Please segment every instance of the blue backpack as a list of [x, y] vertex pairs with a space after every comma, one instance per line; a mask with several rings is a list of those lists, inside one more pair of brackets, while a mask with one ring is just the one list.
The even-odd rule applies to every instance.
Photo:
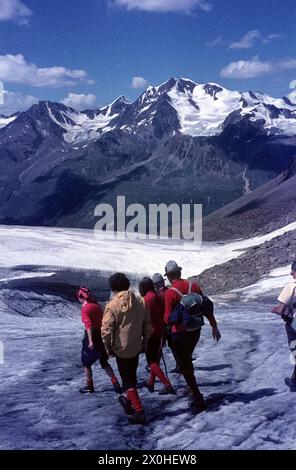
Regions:
[[191, 291], [193, 283], [189, 282], [189, 289], [187, 294], [183, 294], [177, 289], [173, 287], [171, 289], [178, 293], [181, 297], [180, 301], [176, 306], [169, 316], [169, 323], [172, 325], [177, 325], [182, 326], [188, 331], [194, 331], [200, 329], [204, 324], [203, 314], [202, 309], [202, 305], [204, 300], [202, 295], [195, 293]]

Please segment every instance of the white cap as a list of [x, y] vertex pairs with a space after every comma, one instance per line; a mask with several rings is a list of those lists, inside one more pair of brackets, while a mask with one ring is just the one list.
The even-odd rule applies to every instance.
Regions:
[[182, 270], [182, 267], [178, 266], [177, 262], [173, 260], [171, 260], [167, 262], [165, 268], [165, 276], [170, 273], [177, 272]]

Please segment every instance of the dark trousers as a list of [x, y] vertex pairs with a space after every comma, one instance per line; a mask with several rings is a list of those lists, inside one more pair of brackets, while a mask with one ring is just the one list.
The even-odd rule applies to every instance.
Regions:
[[132, 358], [123, 358], [116, 356], [117, 367], [122, 380], [124, 390], [136, 388], [137, 384], [137, 370], [139, 358], [139, 354]]
[[201, 331], [200, 329], [195, 331], [187, 332], [186, 331], [182, 332], [173, 333], [172, 337], [173, 347], [174, 354], [175, 356], [181, 372], [183, 375], [188, 386], [191, 390], [194, 396], [200, 396], [200, 391], [197, 384], [194, 374], [194, 369], [192, 359], [192, 355], [195, 348], [199, 340]]
[[92, 335], [93, 339], [94, 348], [89, 350], [89, 341], [87, 332], [85, 332], [82, 342], [81, 360], [84, 367], [91, 367], [99, 359], [100, 364], [103, 369], [109, 365], [108, 360], [108, 356], [101, 338], [101, 335], [99, 331], [93, 331]]
[[288, 344], [291, 351], [292, 355], [294, 359], [294, 370], [293, 377], [296, 381], [296, 332], [290, 325], [286, 324], [286, 329], [288, 341]]
[[195, 331], [187, 332], [188, 331], [174, 333], [172, 334], [173, 350], [178, 362], [178, 364], [182, 373], [185, 371], [193, 371], [194, 369], [192, 361], [192, 355], [195, 348], [199, 340], [201, 330], [199, 329]]
[[161, 355], [161, 342], [162, 338], [160, 337], [150, 337], [149, 341], [148, 342], [146, 356], [147, 363], [150, 365], [152, 363], [157, 363], [157, 365], [160, 361]]
[[172, 332], [171, 331], [166, 333], [166, 338], [168, 347], [170, 348], [175, 360], [176, 364], [176, 369], [178, 369], [180, 370], [176, 356], [174, 351], [173, 346]]

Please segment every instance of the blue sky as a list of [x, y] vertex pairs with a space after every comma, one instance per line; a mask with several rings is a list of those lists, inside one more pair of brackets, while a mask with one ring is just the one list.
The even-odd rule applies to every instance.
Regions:
[[296, 0], [30, 0], [0, 0], [0, 77], [6, 90], [4, 104], [0, 105], [0, 113], [7, 114], [18, 109], [24, 109], [38, 99], [61, 101], [79, 108], [102, 106], [112, 101], [121, 94], [132, 100], [141, 94], [147, 84], [157, 85], [171, 77], [186, 77], [200, 83], [216, 82], [228, 88], [242, 90], [260, 90], [277, 97], [289, 94], [296, 78]]

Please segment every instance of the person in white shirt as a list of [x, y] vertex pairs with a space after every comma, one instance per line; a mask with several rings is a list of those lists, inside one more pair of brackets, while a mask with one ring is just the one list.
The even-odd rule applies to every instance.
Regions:
[[289, 387], [292, 392], [296, 392], [296, 259], [291, 266], [291, 275], [293, 279], [290, 283], [286, 285], [280, 294], [278, 298], [279, 304], [272, 309], [272, 312], [281, 315], [282, 319], [285, 321], [289, 347], [291, 352], [291, 356], [294, 362], [294, 370], [291, 378], [286, 378], [285, 382]]

